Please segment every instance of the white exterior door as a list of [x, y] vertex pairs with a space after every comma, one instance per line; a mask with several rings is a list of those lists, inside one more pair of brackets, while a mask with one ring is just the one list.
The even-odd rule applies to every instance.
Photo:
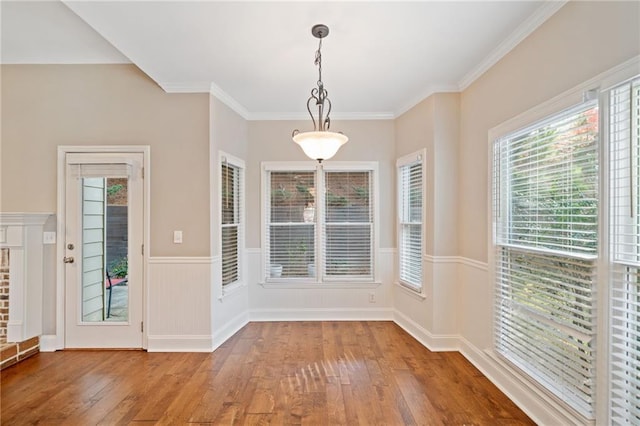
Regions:
[[65, 158], [65, 236], [64, 245], [65, 307], [65, 348], [141, 348], [143, 341], [142, 325], [143, 313], [143, 224], [144, 216], [143, 153], [66, 153]]

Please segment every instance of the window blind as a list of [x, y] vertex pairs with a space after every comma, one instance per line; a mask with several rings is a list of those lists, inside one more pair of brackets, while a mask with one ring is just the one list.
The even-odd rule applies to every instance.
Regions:
[[399, 276], [400, 282], [420, 291], [422, 287], [422, 250], [423, 206], [423, 171], [422, 156], [417, 156], [414, 160], [406, 164], [400, 162], [398, 169], [399, 193], [398, 201], [399, 229], [398, 243], [399, 251]]
[[496, 284], [494, 333], [496, 351], [507, 360], [586, 418], [594, 419], [595, 377], [595, 283], [598, 240], [598, 110], [595, 102], [589, 102], [560, 113], [499, 139], [494, 143], [493, 186], [493, 203], [495, 260], [494, 267]]
[[264, 274], [266, 281], [306, 281], [310, 282], [369, 281], [374, 279], [375, 242], [374, 235], [374, 173], [375, 167], [371, 163], [332, 164], [331, 168], [314, 165], [294, 165], [290, 167], [283, 163], [264, 164], [264, 196], [265, 269]]
[[611, 333], [610, 340], [610, 391], [611, 423], [617, 425], [640, 424], [640, 213], [640, 78], [613, 89], [610, 93], [609, 101], [610, 112], [609, 129], [610, 153], [611, 243], [612, 262], [611, 269], [610, 320]]
[[244, 194], [243, 193], [243, 169], [223, 159], [221, 166], [221, 241], [222, 275], [222, 285], [225, 286], [229, 284], [240, 280], [240, 243], [242, 235], [242, 210]]
[[314, 171], [272, 171], [267, 174], [269, 192], [268, 197], [266, 236], [268, 242], [265, 273], [267, 278], [310, 278], [315, 277], [316, 230], [315, 199], [316, 178]]
[[373, 279], [373, 204], [371, 171], [327, 171], [324, 176], [325, 188], [325, 209], [323, 233], [324, 237], [323, 255], [324, 261], [324, 276], [328, 279], [334, 278]]

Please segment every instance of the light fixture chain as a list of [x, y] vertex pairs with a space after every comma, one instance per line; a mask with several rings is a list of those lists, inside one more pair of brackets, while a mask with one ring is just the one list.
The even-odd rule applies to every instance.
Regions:
[[321, 89], [323, 85], [322, 80], [322, 56], [321, 52], [322, 44], [322, 38], [320, 38], [319, 41], [319, 46], [317, 51], [316, 52], [314, 64], [318, 66], [318, 72], [319, 74], [318, 85]]

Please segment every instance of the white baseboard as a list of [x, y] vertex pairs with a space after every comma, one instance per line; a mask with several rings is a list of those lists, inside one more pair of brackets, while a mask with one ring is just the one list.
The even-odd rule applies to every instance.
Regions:
[[405, 315], [398, 311], [394, 311], [394, 322], [423, 345], [431, 351], [434, 352], [459, 351], [459, 347], [458, 343], [461, 337], [457, 335], [434, 335]]
[[350, 308], [340, 309], [331, 308], [329, 309], [264, 309], [251, 310], [249, 314], [250, 321], [343, 321], [347, 320], [364, 321], [377, 321], [384, 320], [389, 321], [393, 320], [393, 310], [389, 308], [369, 308], [365, 309], [361, 308], [357, 309]]
[[57, 345], [58, 338], [57, 335], [42, 335], [40, 338], [40, 352], [54, 352], [59, 349]]
[[213, 352], [212, 336], [208, 335], [149, 335], [148, 337], [147, 352]]
[[[214, 331], [213, 336], [213, 342], [212, 347], [214, 351], [216, 349], [236, 333], [242, 328], [249, 322], [249, 315], [247, 311], [242, 313], [226, 323], [220, 330]], [[214, 322], [214, 329], [216, 328], [216, 324]]]
[[555, 425], [584, 424], [583, 420], [578, 419], [550, 398], [537, 390], [534, 386], [526, 383], [511, 372], [509, 368], [475, 346], [464, 338], [460, 337], [459, 342], [461, 354], [479, 370], [533, 420], [536, 424], [545, 425]]

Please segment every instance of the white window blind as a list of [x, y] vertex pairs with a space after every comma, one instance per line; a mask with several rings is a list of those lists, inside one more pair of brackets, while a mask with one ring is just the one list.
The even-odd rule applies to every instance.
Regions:
[[222, 157], [221, 169], [221, 238], [222, 282], [223, 287], [229, 284], [239, 281], [241, 278], [240, 258], [241, 254], [241, 243], [243, 234], [242, 223], [243, 208], [244, 202], [243, 185], [243, 168], [229, 161], [227, 157]]
[[586, 418], [594, 419], [595, 377], [595, 283], [598, 243], [598, 112], [595, 101], [578, 106], [501, 138], [494, 143], [493, 188], [493, 203], [496, 295], [495, 300], [495, 349], [503, 357]]
[[398, 161], [398, 217], [399, 222], [398, 235], [399, 261], [399, 279], [401, 283], [418, 291], [422, 290], [422, 258], [423, 206], [423, 159], [421, 154], [409, 156]]
[[267, 248], [266, 277], [274, 279], [303, 278], [312, 278], [316, 275], [315, 270], [316, 236], [315, 198], [316, 176], [314, 171], [272, 171], [267, 174], [269, 192], [268, 196], [266, 236]]
[[270, 282], [306, 282], [310, 283], [355, 281], [369, 282], [374, 280], [375, 242], [374, 175], [375, 165], [371, 163], [339, 163], [330, 165], [273, 163], [264, 163], [264, 204], [263, 209], [264, 219], [265, 281]]
[[325, 172], [324, 180], [325, 184], [324, 239], [324, 275], [327, 279], [338, 278], [364, 279], [373, 280], [373, 204], [371, 171], [337, 171], [335, 172]]
[[613, 89], [610, 94], [610, 112], [609, 133], [610, 147], [611, 249], [612, 257], [611, 274], [610, 325], [611, 329], [610, 354], [611, 393], [610, 400], [612, 425], [640, 425], [640, 212], [640, 78]]

